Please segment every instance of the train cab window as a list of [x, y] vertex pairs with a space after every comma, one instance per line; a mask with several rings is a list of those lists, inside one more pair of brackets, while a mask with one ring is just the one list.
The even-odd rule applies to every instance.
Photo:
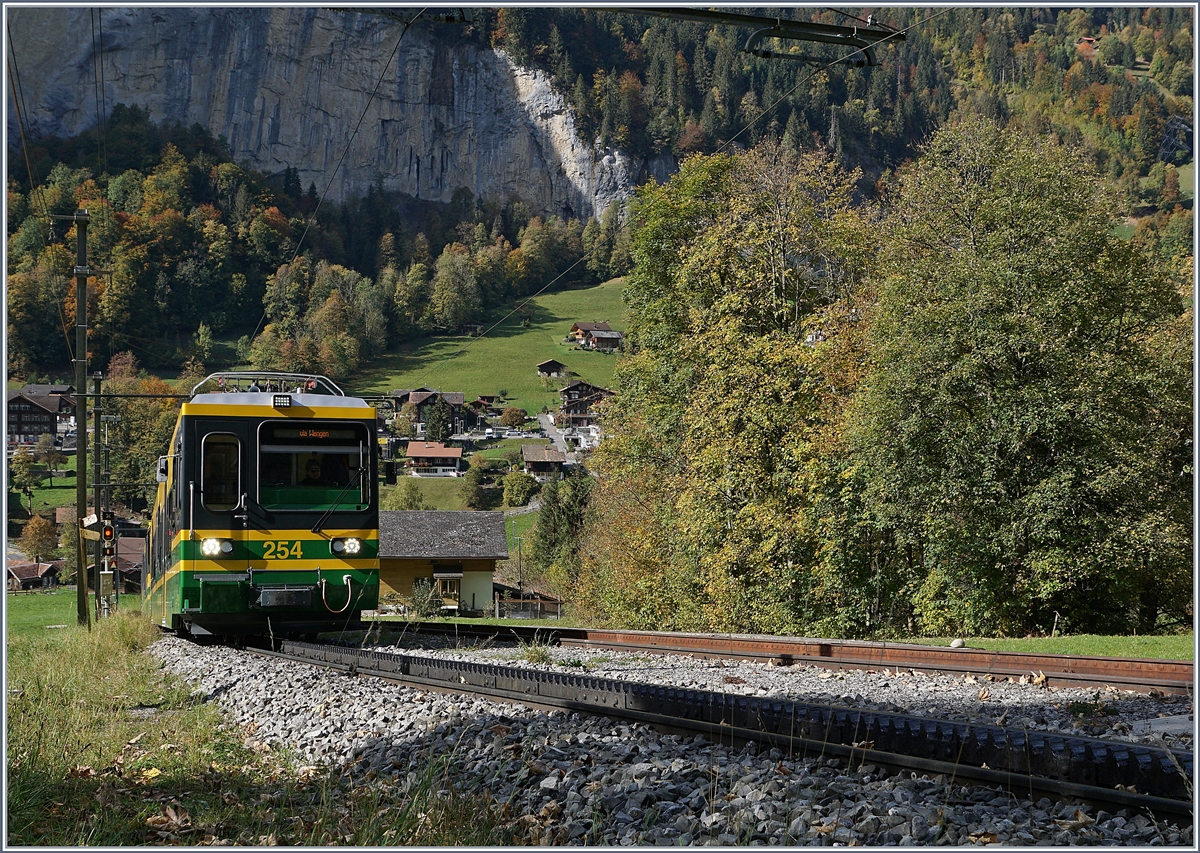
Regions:
[[240, 502], [240, 445], [236, 436], [225, 433], [210, 433], [204, 437], [202, 445], [201, 484], [201, 496], [205, 508], [214, 511], [228, 511], [237, 508]]
[[285, 423], [264, 423], [259, 429], [259, 503], [268, 510], [366, 510], [371, 500], [370, 455], [370, 437], [365, 426], [351, 423], [300, 422], [290, 420]]

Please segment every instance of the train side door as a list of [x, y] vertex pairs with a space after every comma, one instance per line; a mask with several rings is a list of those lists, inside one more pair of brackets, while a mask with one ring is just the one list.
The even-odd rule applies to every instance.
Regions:
[[252, 490], [249, 480], [253, 467], [247, 426], [242, 423], [214, 419], [196, 421], [196, 445], [199, 455], [196, 473], [195, 493], [198, 560], [205, 568], [197, 572], [200, 588], [201, 607], [204, 612], [239, 610], [244, 607], [251, 547], [247, 503]]

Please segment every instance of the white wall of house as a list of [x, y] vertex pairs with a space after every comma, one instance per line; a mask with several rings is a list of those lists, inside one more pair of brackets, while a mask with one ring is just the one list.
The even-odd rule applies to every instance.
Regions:
[[472, 572], [464, 571], [461, 584], [461, 590], [459, 600], [461, 609], [472, 609], [490, 611], [492, 607], [493, 574], [489, 572]]

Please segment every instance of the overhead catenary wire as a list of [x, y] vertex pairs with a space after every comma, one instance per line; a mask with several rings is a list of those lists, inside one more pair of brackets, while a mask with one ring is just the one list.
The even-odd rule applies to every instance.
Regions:
[[[35, 181], [30, 161], [25, 129], [27, 111], [25, 107], [23, 88], [20, 83], [19, 66], [17, 61], [11, 33], [11, 24], [6, 24], [10, 51], [7, 63], [15, 110], [17, 115], [23, 158], [26, 166], [30, 189], [29, 198], [37, 216], [37, 208], [40, 204], [40, 218], [49, 226], [51, 222], [49, 212], [44, 196]], [[61, 301], [55, 301], [68, 354], [73, 362], [75, 357]], [[38, 235], [43, 251], [47, 248], [45, 232], [39, 228]], [[57, 279], [61, 284], [64, 280], [59, 276]]]
[[[93, 78], [96, 106], [97, 160], [98, 166], [98, 174], [108, 174], [107, 152], [107, 134], [106, 119], [107, 109], [103, 75], [103, 39], [102, 10], [91, 9], [93, 59]], [[97, 36], [97, 25], [99, 25], [99, 33]]]
[[[778, 98], [721, 145], [714, 153], [719, 154], [729, 149], [736, 139], [769, 114], [772, 110], [789, 97], [802, 85], [812, 79], [815, 75], [884, 43], [946, 13], [950, 9], [944, 9], [908, 26], [890, 33], [872, 44], [859, 48], [811, 70], [809, 74], [800, 78], [789, 90]], [[590, 259], [590, 255], [586, 253], [539, 290], [528, 297], [474, 339], [460, 349], [441, 358], [424, 374], [418, 384], [425, 385], [436, 372], [449, 361], [466, 353], [472, 346], [525, 307], [534, 299], [540, 295], [586, 260]], [[655, 199], [651, 199], [647, 209], [651, 209]]]

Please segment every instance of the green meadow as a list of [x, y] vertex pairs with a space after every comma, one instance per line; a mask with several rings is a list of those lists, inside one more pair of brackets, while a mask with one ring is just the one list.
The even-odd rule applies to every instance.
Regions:
[[451, 392], [464, 391], [467, 400], [503, 392], [508, 404], [525, 409], [531, 415], [561, 403], [557, 392], [568, 380], [538, 378], [535, 365], [549, 359], [557, 359], [586, 382], [606, 387], [612, 383], [616, 355], [585, 351], [562, 342], [574, 322], [607, 321], [613, 329], [624, 331], [622, 291], [623, 279], [615, 279], [598, 286], [543, 295], [530, 300], [530, 325], [524, 328], [520, 315], [504, 316], [512, 307], [498, 313], [485, 324], [486, 333], [483, 337], [451, 336], [419, 339], [383, 356], [347, 384], [353, 393], [377, 393], [422, 387]]

